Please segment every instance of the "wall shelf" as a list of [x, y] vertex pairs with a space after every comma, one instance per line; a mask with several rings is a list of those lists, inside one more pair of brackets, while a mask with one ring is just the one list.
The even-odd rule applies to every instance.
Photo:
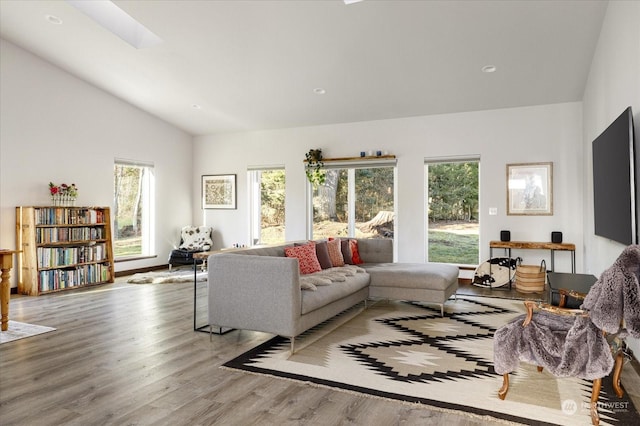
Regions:
[[[372, 156], [368, 156], [360, 157], [362, 156], [352, 157], [345, 157], [327, 158], [323, 158], [322, 161], [324, 163], [349, 162], [367, 161], [384, 160], [395, 160], [396, 156], [391, 154], [389, 155]], [[308, 162], [306, 159], [302, 161], [306, 163]]]

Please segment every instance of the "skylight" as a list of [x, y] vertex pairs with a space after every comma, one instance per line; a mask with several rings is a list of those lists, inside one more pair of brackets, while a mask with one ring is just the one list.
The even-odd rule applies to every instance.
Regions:
[[119, 37], [137, 49], [151, 47], [162, 43], [161, 39], [117, 6], [112, 1], [102, 0], [87, 1], [79, 0], [66, 0], [69, 4], [82, 12], [91, 18], [103, 27]]

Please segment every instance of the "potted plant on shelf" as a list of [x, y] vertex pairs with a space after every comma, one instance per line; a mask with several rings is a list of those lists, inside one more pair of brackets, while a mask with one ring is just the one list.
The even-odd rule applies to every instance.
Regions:
[[315, 186], [324, 184], [326, 176], [325, 173], [323, 160], [322, 153], [322, 149], [311, 149], [305, 155], [306, 161], [306, 165], [305, 170], [307, 178], [311, 184]]

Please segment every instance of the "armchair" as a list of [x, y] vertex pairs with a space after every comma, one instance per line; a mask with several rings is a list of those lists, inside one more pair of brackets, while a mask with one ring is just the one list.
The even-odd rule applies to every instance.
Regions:
[[[212, 228], [204, 226], [184, 226], [181, 231], [181, 237], [179, 247], [171, 251], [168, 261], [170, 271], [173, 265], [193, 265], [194, 261], [193, 254], [199, 252], [210, 250], [213, 244], [212, 239]], [[196, 260], [196, 264], [202, 264], [205, 260]]]
[[626, 248], [611, 267], [604, 272], [586, 295], [571, 293], [573, 297], [585, 297], [580, 309], [568, 309], [530, 301], [526, 302], [527, 312], [498, 329], [494, 336], [494, 370], [503, 376], [503, 384], [498, 393], [500, 399], [505, 399], [509, 389], [509, 373], [517, 369], [520, 361], [535, 364], [540, 372], [545, 368], [553, 375], [559, 377], [576, 377], [593, 381], [590, 410], [593, 425], [599, 425], [597, 406], [602, 379], [613, 371], [614, 392], [621, 398], [624, 394], [619, 382], [624, 354], [624, 338], [629, 334], [636, 338], [640, 337], [640, 245], [634, 245]]

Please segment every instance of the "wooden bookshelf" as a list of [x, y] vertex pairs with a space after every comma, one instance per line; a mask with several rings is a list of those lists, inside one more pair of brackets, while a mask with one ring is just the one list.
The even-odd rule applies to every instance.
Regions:
[[52, 206], [32, 207], [18, 206], [16, 210], [16, 241], [18, 249], [23, 251], [18, 257], [17, 267], [18, 277], [18, 292], [27, 295], [38, 295], [94, 285], [114, 282], [114, 268], [110, 213], [109, 207], [64, 207]]

